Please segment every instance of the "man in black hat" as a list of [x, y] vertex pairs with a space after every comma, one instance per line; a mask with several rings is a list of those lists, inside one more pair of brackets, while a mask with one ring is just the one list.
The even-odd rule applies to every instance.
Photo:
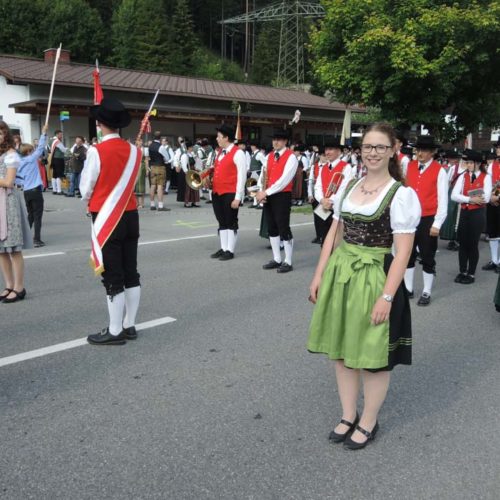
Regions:
[[[161, 141], [161, 131], [155, 131], [153, 140], [148, 149], [149, 153], [150, 183], [150, 210], [164, 211], [168, 211], [171, 209], [165, 208], [163, 202], [164, 188], [166, 184], [167, 174], [166, 158]], [[155, 205], [155, 193], [158, 200], [158, 206]]]
[[[263, 269], [277, 269], [277, 273], [286, 273], [292, 271], [293, 237], [290, 226], [291, 200], [293, 181], [298, 165], [297, 159], [291, 150], [287, 147], [289, 133], [280, 129], [272, 135], [273, 149], [266, 159], [266, 166], [262, 170], [259, 180], [259, 190], [256, 196], [258, 204], [265, 201], [264, 210], [264, 216], [267, 222], [270, 242], [273, 254], [273, 260], [264, 265]], [[286, 261], [282, 262], [280, 247], [280, 240], [283, 241]]]
[[86, 163], [81, 175], [80, 190], [83, 199], [88, 202], [88, 210], [92, 216], [92, 246], [91, 259], [96, 275], [101, 275], [103, 284], [106, 290], [109, 319], [109, 326], [97, 334], [88, 336], [88, 343], [99, 345], [118, 345], [125, 344], [126, 340], [136, 338], [135, 320], [140, 300], [140, 283], [137, 268], [137, 250], [139, 234], [139, 221], [134, 188], [141, 160], [141, 153], [136, 146], [130, 144], [119, 136], [119, 130], [129, 125], [132, 118], [119, 100], [104, 97], [100, 105], [91, 107], [91, 116], [95, 119], [103, 134], [102, 142], [89, 148]]
[[430, 305], [432, 288], [435, 272], [435, 257], [440, 229], [447, 216], [448, 188], [448, 180], [446, 172], [438, 162], [433, 159], [439, 146], [431, 135], [418, 137], [416, 145], [417, 159], [409, 163], [406, 177], [407, 185], [415, 190], [419, 199], [422, 209], [422, 216], [416, 232], [413, 250], [405, 275], [405, 284], [411, 298], [413, 294], [414, 271], [417, 254], [417, 246], [422, 260], [424, 285], [422, 294], [417, 303], [420, 307]]
[[244, 151], [234, 144], [235, 132], [234, 127], [224, 124], [217, 128], [217, 142], [220, 149], [215, 161], [213, 173], [212, 202], [214, 213], [219, 224], [220, 249], [211, 255], [212, 258], [224, 261], [233, 259], [237, 240], [239, 206], [244, 196], [247, 168], [245, 155]]

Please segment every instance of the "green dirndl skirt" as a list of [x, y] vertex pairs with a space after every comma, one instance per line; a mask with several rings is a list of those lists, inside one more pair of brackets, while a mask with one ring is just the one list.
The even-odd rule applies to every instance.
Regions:
[[410, 308], [407, 293], [402, 283], [395, 294], [389, 321], [378, 325], [372, 325], [370, 321], [371, 313], [375, 303], [382, 294], [392, 257], [387, 248], [361, 246], [342, 242], [332, 255], [324, 272], [311, 322], [307, 347], [310, 352], [327, 354], [330, 359], [343, 360], [345, 366], [356, 369], [383, 370], [391, 370], [397, 364], [411, 364], [411, 323]]
[[269, 237], [267, 219], [264, 213], [264, 210], [262, 210], [260, 228], [259, 232], [259, 236], [265, 239], [269, 239]]
[[451, 188], [449, 192], [448, 204], [448, 208], [447, 217], [441, 228], [440, 233], [440, 238], [443, 240], [448, 240], [455, 241], [457, 237], [458, 216], [459, 204], [451, 200]]

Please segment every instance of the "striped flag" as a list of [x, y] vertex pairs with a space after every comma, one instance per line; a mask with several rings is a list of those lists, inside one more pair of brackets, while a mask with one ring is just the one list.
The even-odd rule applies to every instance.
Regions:
[[[94, 88], [94, 105], [99, 105], [104, 97], [100, 82], [100, 73], [98, 64], [98, 60], [96, 58], [96, 66], [93, 72]], [[99, 144], [102, 140], [102, 132], [100, 128], [96, 122], [96, 126], [97, 138]]]

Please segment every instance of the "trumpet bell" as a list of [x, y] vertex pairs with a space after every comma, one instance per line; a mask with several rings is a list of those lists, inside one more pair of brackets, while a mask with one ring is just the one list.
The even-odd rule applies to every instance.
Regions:
[[186, 174], [186, 183], [190, 188], [194, 190], [198, 190], [201, 189], [203, 182], [200, 173], [194, 170], [189, 170]]
[[253, 178], [249, 178], [246, 182], [245, 186], [248, 192], [248, 196], [255, 197], [258, 190], [257, 187], [257, 180]]

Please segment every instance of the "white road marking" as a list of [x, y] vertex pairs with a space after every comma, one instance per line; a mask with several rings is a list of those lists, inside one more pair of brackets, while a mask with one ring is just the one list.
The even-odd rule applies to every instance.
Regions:
[[24, 259], [37, 258], [41, 257], [45, 257], [61, 255], [65, 255], [65, 252], [53, 252], [51, 253], [47, 253], [28, 255], [24, 255]]
[[[2, 358], [0, 358], [0, 367], [6, 366], [31, 359], [66, 350], [85, 345], [88, 345], [86, 337], [75, 340], [66, 342], [65, 342], [42, 348]], [[176, 319], [171, 317], [164, 317], [153, 320], [144, 322], [136, 325], [136, 330], [140, 331], [176, 321]]]
[[139, 242], [139, 246], [155, 244], [167, 243], [186, 240], [198, 239], [205, 238], [214, 237], [217, 235], [215, 234], [204, 234], [206, 235], [201, 235], [185, 237], [177, 238], [173, 239], [157, 240], [151, 241]]

